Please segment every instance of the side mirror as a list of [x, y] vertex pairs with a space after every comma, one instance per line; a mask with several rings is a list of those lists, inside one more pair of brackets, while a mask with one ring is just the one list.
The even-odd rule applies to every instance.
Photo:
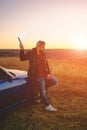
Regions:
[[12, 77], [11, 76], [7, 74], [7, 75], [0, 74], [0, 80], [11, 82], [12, 82]]
[[7, 73], [6, 77], [6, 81], [11, 82], [12, 82], [12, 78], [10, 74], [9, 76]]

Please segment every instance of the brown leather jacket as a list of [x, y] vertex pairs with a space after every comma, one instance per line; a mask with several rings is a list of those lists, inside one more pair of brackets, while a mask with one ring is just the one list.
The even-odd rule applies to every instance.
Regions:
[[[20, 52], [19, 56], [21, 61], [23, 61], [28, 60], [29, 62], [28, 75], [31, 79], [36, 78], [37, 70], [37, 55], [36, 48], [31, 49], [33, 50], [29, 50], [25, 55], [24, 50], [20, 50]], [[46, 75], [51, 73], [50, 72], [50, 71], [47, 59], [45, 53], [43, 53], [44, 59], [44, 66], [45, 64], [44, 68], [45, 66], [45, 71]]]

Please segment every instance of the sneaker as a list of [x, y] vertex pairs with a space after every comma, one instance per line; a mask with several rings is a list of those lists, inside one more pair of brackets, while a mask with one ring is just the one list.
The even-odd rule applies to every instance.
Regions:
[[45, 107], [45, 110], [50, 111], [57, 111], [57, 109], [56, 109], [51, 105], [49, 105]]

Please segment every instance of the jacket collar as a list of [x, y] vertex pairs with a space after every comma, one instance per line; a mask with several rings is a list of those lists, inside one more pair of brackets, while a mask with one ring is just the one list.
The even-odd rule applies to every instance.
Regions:
[[[36, 48], [32, 48], [32, 49], [35, 55], [36, 54], [37, 56], [37, 48], [35, 47]], [[46, 55], [44, 51], [43, 55]]]

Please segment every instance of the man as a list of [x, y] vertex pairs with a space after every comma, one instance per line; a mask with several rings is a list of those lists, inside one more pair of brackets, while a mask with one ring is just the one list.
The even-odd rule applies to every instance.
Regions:
[[[43, 41], [38, 41], [36, 45], [36, 47], [31, 50], [29, 50], [25, 55], [24, 50], [24, 48], [22, 43], [20, 41], [20, 60], [22, 61], [29, 60], [29, 64], [28, 75], [31, 83], [32, 89], [30, 90], [37, 89], [34, 87], [37, 87], [40, 93], [40, 97], [42, 101], [45, 106], [45, 110], [50, 111], [56, 111], [58, 110], [54, 108], [50, 103], [47, 96], [47, 87], [49, 87], [56, 84], [57, 83], [57, 79], [53, 76], [51, 75], [49, 67], [46, 56], [44, 51], [45, 49], [45, 44], [47, 44]], [[32, 95], [34, 94], [31, 91]]]

